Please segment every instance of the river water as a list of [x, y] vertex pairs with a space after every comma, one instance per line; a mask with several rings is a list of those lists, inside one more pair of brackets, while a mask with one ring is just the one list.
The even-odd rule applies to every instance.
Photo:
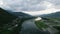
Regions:
[[49, 34], [49, 32], [47, 31], [43, 31], [39, 29], [38, 28], [35, 24], [35, 23], [34, 19], [29, 19], [31, 20], [27, 20], [23, 22], [21, 32], [20, 30], [20, 34]]

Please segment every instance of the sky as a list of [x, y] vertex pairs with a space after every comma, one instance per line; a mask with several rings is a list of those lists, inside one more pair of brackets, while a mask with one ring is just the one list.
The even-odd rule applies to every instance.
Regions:
[[1, 7], [6, 10], [12, 10], [14, 12], [21, 12], [29, 14], [34, 16], [37, 15], [47, 14], [54, 13], [60, 11], [60, 0], [0, 0], [0, 7]]

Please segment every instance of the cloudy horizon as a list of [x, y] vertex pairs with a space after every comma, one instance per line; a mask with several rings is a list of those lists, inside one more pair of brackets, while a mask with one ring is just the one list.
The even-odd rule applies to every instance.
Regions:
[[4, 0], [0, 0], [0, 7], [3, 7], [1, 8], [8, 10], [6, 9], [10, 10], [9, 9], [14, 11], [12, 12], [21, 12], [26, 13], [32, 15], [37, 15], [48, 14], [60, 11], [60, 0], [6, 0], [8, 1]]

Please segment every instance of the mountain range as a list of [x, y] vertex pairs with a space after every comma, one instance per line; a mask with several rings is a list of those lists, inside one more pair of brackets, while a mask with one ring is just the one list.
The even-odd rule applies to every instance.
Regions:
[[0, 23], [6, 23], [10, 22], [16, 18], [17, 18], [17, 17], [9, 13], [5, 10], [1, 8], [0, 9]]
[[34, 17], [30, 15], [25, 13], [19, 12], [12, 12], [13, 15], [14, 13], [14, 15], [19, 17], [22, 18], [27, 18]]
[[60, 12], [55, 12], [57, 13], [46, 14], [48, 15], [42, 15], [42, 17], [47, 17], [56, 18], [60, 18]]

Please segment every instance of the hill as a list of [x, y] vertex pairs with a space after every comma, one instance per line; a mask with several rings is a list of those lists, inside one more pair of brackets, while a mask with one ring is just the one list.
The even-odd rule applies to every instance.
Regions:
[[57, 13], [53, 13], [46, 15], [41, 16], [43, 17], [47, 17], [56, 18], [60, 18], [60, 12], [55, 12]]

